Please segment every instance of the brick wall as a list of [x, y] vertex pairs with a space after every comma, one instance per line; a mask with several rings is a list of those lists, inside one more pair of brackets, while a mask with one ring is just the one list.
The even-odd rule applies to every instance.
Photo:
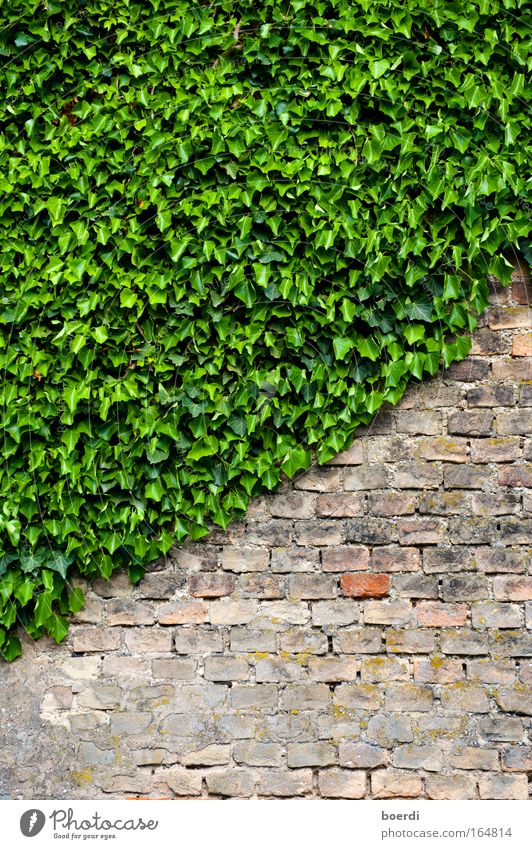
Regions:
[[530, 290], [517, 274], [511, 292], [494, 289], [491, 307], [474, 337], [472, 356], [433, 381], [411, 389], [398, 408], [382, 411], [350, 448], [325, 467], [311, 469], [274, 496], [255, 500], [245, 520], [201, 543], [183, 547], [154, 566], [138, 588], [131, 588], [123, 574], [95, 584], [64, 645], [26, 641], [24, 657], [1, 669], [0, 794], [20, 798], [189, 797], [259, 797], [527, 799], [532, 758], [529, 733], [532, 711], [532, 586], [530, 548], [532, 537], [532, 395]]

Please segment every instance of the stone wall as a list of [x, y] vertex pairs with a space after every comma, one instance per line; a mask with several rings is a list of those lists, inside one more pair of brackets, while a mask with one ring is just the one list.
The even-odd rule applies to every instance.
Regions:
[[382, 411], [349, 449], [323, 468], [314, 467], [274, 496], [256, 500], [244, 520], [202, 542], [177, 549], [165, 562], [156, 563], [138, 588], [131, 588], [124, 574], [95, 584], [64, 645], [26, 640], [23, 658], [1, 668], [0, 793], [14, 798], [259, 797], [527, 799], [532, 760], [529, 732], [532, 709], [532, 585], [530, 551], [532, 536], [532, 395], [530, 291], [517, 275], [511, 293], [494, 289], [492, 304], [474, 337], [472, 355], [436, 379], [410, 390], [398, 408]]

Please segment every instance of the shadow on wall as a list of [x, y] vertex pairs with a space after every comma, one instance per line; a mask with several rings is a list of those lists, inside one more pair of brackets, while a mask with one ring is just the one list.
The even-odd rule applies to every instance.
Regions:
[[244, 521], [171, 553], [169, 559], [154, 564], [140, 586], [133, 589], [124, 573], [94, 584], [66, 642], [57, 647], [49, 639], [26, 645], [23, 657], [1, 670], [0, 794], [10, 798], [259, 797], [527, 799], [532, 757], [529, 735], [532, 711], [532, 588], [530, 544], [532, 540], [532, 380], [531, 287], [518, 270], [510, 291], [493, 286], [492, 303], [474, 336], [472, 354], [438, 378], [410, 389], [398, 407], [382, 411], [350, 448], [324, 467], [314, 467], [274, 495], [254, 501]]

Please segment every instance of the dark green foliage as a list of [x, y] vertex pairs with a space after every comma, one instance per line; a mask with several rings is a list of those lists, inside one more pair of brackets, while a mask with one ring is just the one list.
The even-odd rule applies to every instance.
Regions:
[[1, 333], [3, 460], [0, 478], [0, 651], [10, 660], [20, 651], [14, 631], [17, 619], [33, 638], [47, 632], [59, 641], [67, 631], [66, 615], [82, 606], [83, 594], [70, 585], [75, 574], [106, 577], [126, 563], [134, 580], [176, 540], [200, 539], [211, 522], [223, 526], [246, 510], [250, 497], [309, 467], [312, 449], [323, 463], [347, 445], [359, 424], [368, 422], [384, 401], [398, 402], [410, 378], [421, 379], [466, 354], [476, 315], [487, 305], [487, 272], [508, 280], [510, 252], [519, 245], [528, 251], [530, 162], [530, 3], [525, 0], [340, 0], [190, 3], [186, 0], [44, 0], [7, 0], [0, 13], [3, 109], [0, 143]]

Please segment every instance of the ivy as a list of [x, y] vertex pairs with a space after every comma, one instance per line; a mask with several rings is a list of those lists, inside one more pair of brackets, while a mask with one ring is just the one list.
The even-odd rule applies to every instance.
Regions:
[[75, 576], [106, 577], [125, 564], [136, 582], [149, 562], [166, 553], [175, 541], [200, 540], [213, 522], [223, 528], [246, 510], [250, 498], [318, 462], [323, 464], [348, 445], [384, 402], [397, 403], [410, 380], [421, 380], [466, 355], [475, 319], [487, 304], [487, 273], [509, 280], [512, 254], [519, 247], [530, 259], [530, 4], [525, 0], [266, 0], [262, 3], [170, 0], [13, 0], [0, 13], [3, 106], [0, 131], [1, 340], [3, 457], [0, 479], [0, 652], [10, 661], [21, 651], [16, 629], [64, 639], [68, 617], [84, 603]]

